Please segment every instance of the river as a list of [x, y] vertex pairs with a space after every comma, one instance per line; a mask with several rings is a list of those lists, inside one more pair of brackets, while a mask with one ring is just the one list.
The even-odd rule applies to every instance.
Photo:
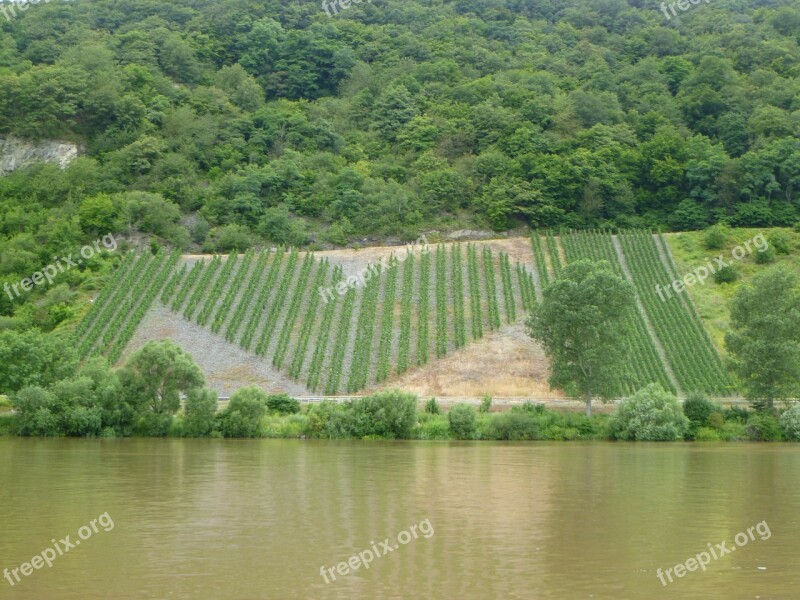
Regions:
[[[788, 444], [457, 443], [276, 440], [60, 440], [1, 438], [0, 443], [0, 568], [10, 571], [0, 581], [0, 598], [32, 600], [185, 599], [275, 600], [353, 598], [459, 599], [798, 598], [800, 589], [800, 446]], [[679, 577], [675, 567], [714, 549], [719, 556]], [[27, 566], [27, 576], [20, 566], [38, 554], [51, 560]]]

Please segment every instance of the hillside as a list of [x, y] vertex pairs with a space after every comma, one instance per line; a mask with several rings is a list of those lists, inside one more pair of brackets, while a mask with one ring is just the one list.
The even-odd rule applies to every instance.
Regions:
[[[321, 250], [413, 240], [425, 231], [487, 230], [524, 232], [537, 228], [698, 230], [722, 219], [744, 227], [790, 226], [800, 219], [797, 196], [800, 11], [793, 0], [758, 3], [718, 0], [677, 16], [664, 15], [659, 2], [471, 0], [422, 2], [394, 0], [365, 1], [330, 17], [318, 3], [241, 0], [79, 0], [53, 1], [0, 20], [0, 137], [43, 149], [62, 142], [78, 149], [79, 157], [56, 163], [11, 161], [26, 166], [0, 178], [0, 283], [13, 283], [107, 233], [194, 253], [241, 253], [251, 247], [282, 245]], [[60, 281], [68, 288], [36, 290], [19, 302], [0, 295], [0, 323], [15, 328], [39, 327], [48, 332], [73, 318], [74, 291], [92, 290], [110, 267], [97, 260]]]
[[[565, 264], [582, 258], [608, 261], [616, 273], [634, 283], [637, 295], [632, 359], [633, 377], [624, 387], [632, 391], [654, 381], [681, 395], [698, 390], [717, 396], [737, 395], [721, 356], [720, 313], [708, 314], [707, 305], [726, 303], [736, 284], [689, 286], [690, 294], [664, 294], [664, 290], [691, 270], [695, 239], [682, 234], [666, 236], [633, 231], [615, 235], [588, 231], [480, 242], [372, 248], [308, 253], [284, 248], [234, 255], [128, 254], [78, 328], [80, 355], [106, 354], [114, 363], [152, 339], [172, 338], [197, 359], [212, 386], [224, 395], [249, 383], [302, 396], [354, 394], [398, 385], [422, 395], [477, 397], [563, 397], [547, 387], [548, 366], [542, 351], [525, 333], [524, 318]], [[743, 283], [760, 268], [752, 255], [736, 263]], [[757, 233], [734, 229], [725, 244], [734, 245]], [[796, 254], [783, 260], [796, 261]]]
[[[765, 228], [763, 229], [734, 229], [729, 231], [727, 240], [721, 249], [709, 250], [704, 247], [704, 232], [689, 232], [666, 234], [670, 249], [681, 274], [690, 273], [695, 269], [706, 264], [709, 260], [722, 255], [735, 269], [737, 280], [729, 283], [716, 283], [712, 275], [704, 285], [695, 285], [688, 287], [688, 293], [695, 305], [710, 335], [721, 352], [725, 356], [724, 337], [730, 318], [730, 301], [739, 286], [750, 282], [755, 275], [772, 265], [786, 264], [800, 274], [800, 233], [786, 228]], [[783, 254], [776, 251], [766, 264], [756, 263], [756, 252], [749, 252], [740, 260], [732, 259], [733, 251], [737, 246], [744, 247], [745, 242], [752, 240], [759, 235], [763, 235], [768, 242], [776, 233], [786, 239], [788, 245]]]

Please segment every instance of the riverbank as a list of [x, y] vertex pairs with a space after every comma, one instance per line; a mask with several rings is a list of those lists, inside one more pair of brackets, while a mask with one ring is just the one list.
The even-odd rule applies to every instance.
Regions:
[[[791, 421], [785, 417], [800, 412], [797, 406], [779, 418], [770, 414], [756, 412], [740, 406], [723, 407], [699, 396], [681, 403], [654, 387], [617, 405], [613, 414], [601, 413], [588, 416], [567, 409], [550, 409], [541, 404], [525, 403], [500, 412], [488, 397], [478, 407], [459, 403], [446, 410], [434, 397], [421, 404], [415, 396], [396, 391], [383, 393], [344, 403], [327, 401], [303, 405], [285, 395], [260, 397], [255, 388], [247, 388], [250, 396], [234, 397], [223, 411], [200, 414], [191, 405], [178, 412], [164, 429], [164, 436], [176, 438], [186, 437], [304, 439], [361, 439], [528, 441], [590, 441], [613, 440], [649, 441], [771, 441], [794, 440], [798, 438], [787, 426]], [[20, 432], [20, 415], [0, 410], [0, 436], [11, 436]], [[111, 429], [105, 429], [99, 437], [121, 437]], [[149, 437], [142, 431], [133, 430], [124, 437]]]

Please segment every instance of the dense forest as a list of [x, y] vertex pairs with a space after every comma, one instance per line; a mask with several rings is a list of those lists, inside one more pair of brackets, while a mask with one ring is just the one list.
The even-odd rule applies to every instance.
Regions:
[[[0, 177], [0, 283], [17, 282], [84, 243], [110, 233], [183, 249], [225, 252], [268, 243], [312, 247], [413, 238], [423, 232], [475, 228], [502, 231], [519, 228], [623, 228], [700, 229], [722, 220], [734, 226], [788, 226], [800, 220], [800, 7], [795, 0], [714, 0], [673, 16], [655, 0], [371, 0], [332, 13], [317, 2], [265, 0], [52, 0], [0, 18], [0, 137], [75, 142], [81, 155], [66, 168], [44, 163]], [[0, 294], [0, 327], [53, 329], [72, 318], [75, 292], [96, 287], [119, 256], [102, 254], [62, 276], [58, 284], [20, 299]]]

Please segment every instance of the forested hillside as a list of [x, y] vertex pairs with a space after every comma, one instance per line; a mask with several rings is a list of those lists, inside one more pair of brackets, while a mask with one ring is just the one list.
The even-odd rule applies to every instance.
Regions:
[[[55, 165], [38, 165], [0, 178], [0, 283], [18, 281], [79, 245], [109, 233], [184, 249], [226, 252], [266, 243], [308, 247], [411, 237], [433, 230], [585, 227], [698, 229], [723, 218], [735, 226], [791, 225], [798, 220], [800, 177], [800, 6], [794, 1], [714, 0], [673, 16], [656, 1], [590, 0], [372, 0], [333, 12], [314, 2], [262, 0], [53, 0], [0, 19], [0, 137], [76, 142], [82, 155], [62, 171]], [[72, 294], [106, 272], [108, 259], [96, 258], [60, 277], [58, 285], [34, 292], [35, 306], [0, 295], [0, 313], [49, 330], [72, 316]]]

